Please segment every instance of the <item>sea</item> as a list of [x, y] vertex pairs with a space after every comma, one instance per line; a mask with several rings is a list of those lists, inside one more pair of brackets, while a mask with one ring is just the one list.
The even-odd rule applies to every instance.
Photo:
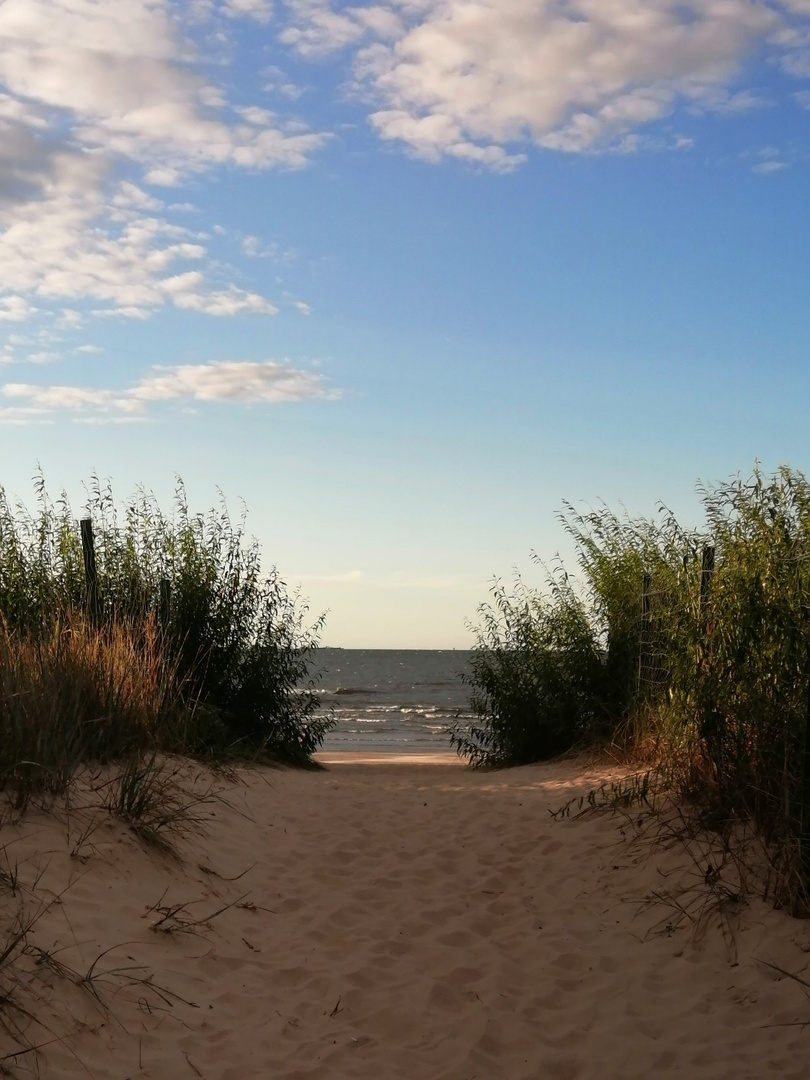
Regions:
[[333, 710], [337, 725], [327, 733], [322, 747], [324, 751], [351, 750], [366, 752], [432, 752], [451, 749], [448, 730], [458, 717], [463, 724], [469, 717], [469, 688], [460, 677], [469, 671], [470, 652], [461, 650], [361, 650], [323, 647], [316, 650], [313, 672], [322, 709]]

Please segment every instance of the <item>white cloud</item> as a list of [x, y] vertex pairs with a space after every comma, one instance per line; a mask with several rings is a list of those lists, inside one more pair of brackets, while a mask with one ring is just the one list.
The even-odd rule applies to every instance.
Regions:
[[23, 297], [13, 295], [0, 298], [0, 322], [19, 322], [28, 319], [36, 310]]
[[[72, 132], [84, 144], [127, 156], [149, 167], [152, 176], [170, 180], [185, 172], [249, 158], [254, 166], [277, 164], [300, 166], [323, 141], [321, 134], [289, 136], [273, 125], [259, 131], [210, 112], [226, 106], [222, 88], [210, 84], [187, 63], [193, 52], [181, 36], [177, 10], [165, 0], [14, 0], [6, 0], [0, 8], [0, 79], [11, 98], [35, 111], [41, 123], [56, 109], [71, 122]], [[260, 0], [230, 0], [230, 13], [269, 16], [270, 6]]]
[[242, 250], [244, 254], [253, 257], [258, 257], [261, 249], [260, 241], [255, 235], [246, 235], [242, 241]]
[[75, 347], [74, 352], [85, 354], [99, 354], [103, 352], [102, 348], [92, 343], [88, 343]]
[[164, 203], [160, 200], [149, 195], [136, 185], [123, 180], [119, 185], [117, 191], [112, 200], [112, 205], [116, 207], [133, 208], [140, 210], [159, 211], [164, 208]]
[[782, 66], [787, 73], [798, 78], [810, 78], [810, 49], [799, 49], [786, 54], [782, 61]]
[[24, 383], [6, 383], [1, 391], [5, 397], [19, 403], [9, 410], [0, 409], [0, 421], [6, 412], [18, 423], [26, 416], [47, 416], [62, 412], [94, 417], [140, 416], [152, 402], [229, 402], [249, 405], [319, 399], [334, 399], [340, 396], [338, 392], [329, 388], [322, 375], [297, 368], [285, 361], [233, 361], [226, 362], [166, 367], [154, 366], [148, 375], [131, 387], [120, 391], [98, 388], [61, 385], [41, 386]]
[[215, 291], [202, 294], [193, 290], [176, 293], [173, 298], [175, 305], [180, 308], [198, 311], [217, 316], [230, 316], [245, 313], [276, 315], [279, 309], [260, 295], [244, 291], [232, 285], [227, 290]]
[[[272, 303], [222, 280], [211, 280], [204, 240], [172, 225], [165, 217], [170, 211], [146, 186], [176, 187], [188, 176], [222, 168], [296, 168], [306, 165], [328, 136], [280, 121], [272, 113], [245, 102], [238, 110], [229, 106], [224, 89], [203, 75], [202, 52], [218, 35], [203, 36], [196, 45], [186, 35], [196, 20], [218, 13], [267, 21], [273, 9], [268, 0], [227, 0], [215, 8], [213, 4], [182, 5], [166, 0], [5, 0], [0, 6], [0, 292], [26, 297], [92, 299], [104, 305], [101, 309], [140, 317], [170, 300], [187, 308], [221, 314], [249, 311], [271, 314]], [[196, 290], [175, 294], [165, 285], [189, 260], [199, 264], [202, 276]]]
[[781, 171], [788, 167], [786, 162], [778, 161], [768, 161], [753, 166], [752, 171], [758, 174], [767, 175]]
[[732, 93], [723, 88], [717, 88], [716, 92], [710, 91], [705, 94], [701, 104], [708, 110], [724, 114], [736, 114], [756, 111], [774, 106], [776, 102], [769, 96], [750, 89], [742, 90]]
[[319, 57], [357, 41], [364, 36], [366, 28], [350, 15], [334, 11], [327, 0], [287, 0], [287, 7], [291, 10], [294, 22], [280, 34], [281, 41], [291, 46], [303, 56], [311, 58]]
[[[245, 312], [273, 315], [277, 310], [267, 299], [229, 285], [224, 289], [211, 283], [202, 269], [177, 271], [184, 264], [205, 264], [207, 249], [198, 234], [135, 208], [141, 201], [133, 184], [120, 185], [109, 209], [96, 179], [102, 164], [96, 158], [78, 159], [69, 155], [51, 162], [52, 180], [43, 185], [42, 197], [0, 209], [0, 223], [6, 226], [0, 233], [0, 291], [13, 290], [49, 300], [91, 299], [108, 305], [107, 311], [141, 319], [167, 302], [181, 308], [216, 314], [236, 314]], [[81, 325], [82, 315], [66, 308], [58, 320], [64, 327]], [[12, 312], [23, 318], [20, 296]]]
[[272, 0], [225, 0], [223, 8], [224, 13], [231, 17], [250, 17], [262, 23], [268, 22], [272, 16], [273, 10]]
[[779, 149], [773, 146], [765, 146], [760, 149], [756, 155], [760, 160], [751, 167], [753, 172], [760, 175], [770, 175], [781, 171], [788, 167], [788, 162], [785, 161]]
[[803, 109], [810, 109], [810, 90], [806, 91], [801, 91], [794, 93], [793, 98]]
[[804, 70], [804, 52], [794, 50], [801, 37], [792, 18], [810, 14], [810, 0], [787, 0], [781, 5], [760, 0], [392, 0], [367, 7], [331, 4], [328, 0], [286, 0], [292, 21], [281, 38], [303, 56], [317, 57], [339, 49], [352, 48], [356, 90], [372, 103], [371, 123], [383, 140], [403, 142], [413, 153], [433, 161], [447, 155], [498, 170], [509, 170], [526, 159], [521, 143], [567, 152], [593, 151], [617, 145], [640, 128], [670, 115], [679, 103], [733, 113], [766, 106], [769, 100], [749, 89], [733, 89], [747, 59], [759, 49], [793, 49], [782, 62], [796, 74]]
[[769, 175], [783, 170], [788, 167], [786, 162], [776, 159], [770, 159], [758, 163], [752, 166], [752, 171], [761, 175]]
[[306, 92], [305, 88], [294, 83], [279, 67], [273, 65], [266, 68], [263, 73], [265, 80], [262, 89], [268, 93], [278, 93], [289, 100], [297, 100]]
[[83, 325], [84, 321], [84, 317], [81, 312], [74, 309], [66, 308], [62, 308], [56, 320], [55, 325], [61, 329], [75, 329]]
[[32, 423], [51, 423], [53, 422], [44, 410], [34, 408], [0, 407], [0, 424], [18, 426]]
[[245, 403], [288, 401], [335, 396], [326, 389], [323, 377], [315, 373], [298, 369], [287, 363], [272, 361], [255, 362], [243, 361], [181, 366], [164, 369], [154, 369], [157, 373], [144, 379], [131, 393], [140, 401], [174, 399], [178, 398], [211, 401], [236, 401]]
[[342, 573], [326, 574], [290, 574], [291, 578], [302, 583], [356, 584], [364, 580], [365, 574], [360, 570], [351, 570]]

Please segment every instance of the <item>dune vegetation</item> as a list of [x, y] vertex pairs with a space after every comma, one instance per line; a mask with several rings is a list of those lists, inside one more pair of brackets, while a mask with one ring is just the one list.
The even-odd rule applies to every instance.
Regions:
[[308, 670], [322, 620], [308, 624], [306, 605], [288, 591], [276, 568], [263, 572], [259, 547], [246, 537], [244, 516], [234, 525], [224, 504], [205, 514], [191, 514], [182, 483], [178, 483], [171, 514], [163, 513], [153, 497], [140, 490], [118, 511], [110, 486], [92, 480], [82, 529], [64, 496], [52, 503], [40, 475], [37, 479], [38, 506], [33, 514], [0, 491], [0, 783], [20, 808], [34, 795], [64, 792], [80, 765], [171, 753], [214, 759], [262, 756], [292, 764], [308, 764], [332, 720], [320, 712]]
[[801, 473], [784, 467], [771, 477], [756, 470], [751, 478], [699, 489], [705, 514], [703, 529], [685, 530], [664, 507], [653, 520], [631, 519], [604, 508], [581, 515], [567, 504], [560, 519], [576, 545], [578, 573], [570, 577], [562, 568], [548, 575], [548, 589], [540, 594], [517, 580], [512, 588], [496, 582], [491, 601], [480, 608], [470, 679], [474, 723], [457, 727], [452, 736], [455, 748], [475, 766], [530, 763], [572, 748], [608, 744], [644, 758], [653, 775], [697, 811], [700, 821], [722, 831], [752, 825], [768, 853], [773, 875], [770, 887], [776, 899], [799, 913], [810, 913], [810, 741], [808, 724], [810, 685], [810, 483]]

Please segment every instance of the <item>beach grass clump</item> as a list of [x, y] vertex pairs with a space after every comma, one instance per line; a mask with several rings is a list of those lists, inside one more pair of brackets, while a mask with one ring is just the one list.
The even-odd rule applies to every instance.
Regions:
[[105, 807], [108, 813], [122, 821], [148, 845], [168, 853], [174, 853], [173, 839], [189, 831], [200, 828], [204, 821], [203, 809], [220, 797], [212, 782], [201, 788], [198, 782], [200, 777], [187, 777], [182, 762], [152, 752], [132, 751], [120, 760], [112, 773], [101, 785]]
[[80, 766], [86, 762], [108, 762], [138, 747], [182, 748], [188, 732], [196, 730], [195, 705], [178, 682], [177, 661], [166, 648], [153, 619], [136, 628], [122, 621], [96, 627], [83, 616], [66, 614], [47, 632], [30, 635], [0, 623], [0, 785], [10, 793], [14, 806], [23, 810], [33, 796], [53, 796], [65, 792]]
[[581, 578], [577, 588], [540, 595], [522, 587], [511, 594], [495, 591], [495, 607], [482, 607], [470, 679], [475, 720], [469, 733], [455, 732], [454, 745], [474, 764], [508, 764], [540, 759], [568, 746], [608, 742], [645, 757], [654, 774], [691, 805], [704, 825], [729, 834], [741, 823], [753, 826], [770, 856], [772, 896], [797, 912], [810, 912], [810, 482], [802, 474], [783, 466], [770, 478], [755, 469], [753, 476], [699, 489], [706, 520], [701, 529], [684, 529], [664, 507], [654, 520], [631, 519], [604, 508], [580, 515], [567, 505], [562, 520], [575, 542]]
[[105, 760], [138, 750], [161, 750], [219, 757], [267, 755], [292, 763], [307, 764], [332, 720], [320, 712], [309, 671], [323, 619], [309, 625], [306, 606], [288, 589], [275, 568], [264, 571], [259, 546], [245, 535], [245, 514], [234, 524], [224, 503], [205, 514], [191, 514], [182, 482], [178, 482], [171, 514], [162, 512], [154, 497], [140, 489], [120, 510], [109, 486], [93, 478], [83, 518], [92, 523], [92, 588], [79, 524], [64, 494], [53, 503], [38, 475], [36, 511], [12, 504], [0, 488], [0, 707], [3, 738], [1, 783], [27, 785], [38, 774], [41, 789], [59, 789], [80, 760]]

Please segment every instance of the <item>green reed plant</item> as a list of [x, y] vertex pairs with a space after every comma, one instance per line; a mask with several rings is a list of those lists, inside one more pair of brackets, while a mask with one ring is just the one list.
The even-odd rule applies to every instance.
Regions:
[[575, 595], [565, 574], [549, 578], [550, 596], [539, 595], [517, 578], [510, 591], [499, 580], [492, 585], [492, 603], [479, 607], [479, 622], [474, 628], [476, 643], [470, 662], [471, 710], [475, 717], [471, 723], [456, 723], [451, 736], [453, 746], [474, 765], [516, 765], [544, 759], [565, 751], [588, 738], [602, 720], [601, 696], [603, 665], [584, 603]]
[[[320, 713], [309, 672], [323, 619], [308, 623], [306, 606], [286, 586], [275, 567], [264, 573], [258, 544], [246, 537], [245, 514], [234, 524], [224, 502], [206, 514], [191, 514], [182, 482], [178, 482], [171, 514], [163, 512], [153, 497], [141, 489], [119, 510], [109, 484], [91, 479], [85, 513], [93, 521], [99, 598], [98, 625], [125, 625], [136, 633], [151, 620], [160, 627], [161, 647], [175, 667], [175, 688], [195, 717], [195, 725], [186, 725], [187, 750], [194, 752], [268, 753], [289, 761], [307, 762], [333, 720]], [[65, 495], [51, 502], [40, 474], [36, 477], [37, 507], [33, 514], [20, 504], [12, 506], [0, 488], [0, 612], [9, 631], [32, 640], [48, 640], [61, 621], [84, 609], [86, 588], [79, 527]]]

